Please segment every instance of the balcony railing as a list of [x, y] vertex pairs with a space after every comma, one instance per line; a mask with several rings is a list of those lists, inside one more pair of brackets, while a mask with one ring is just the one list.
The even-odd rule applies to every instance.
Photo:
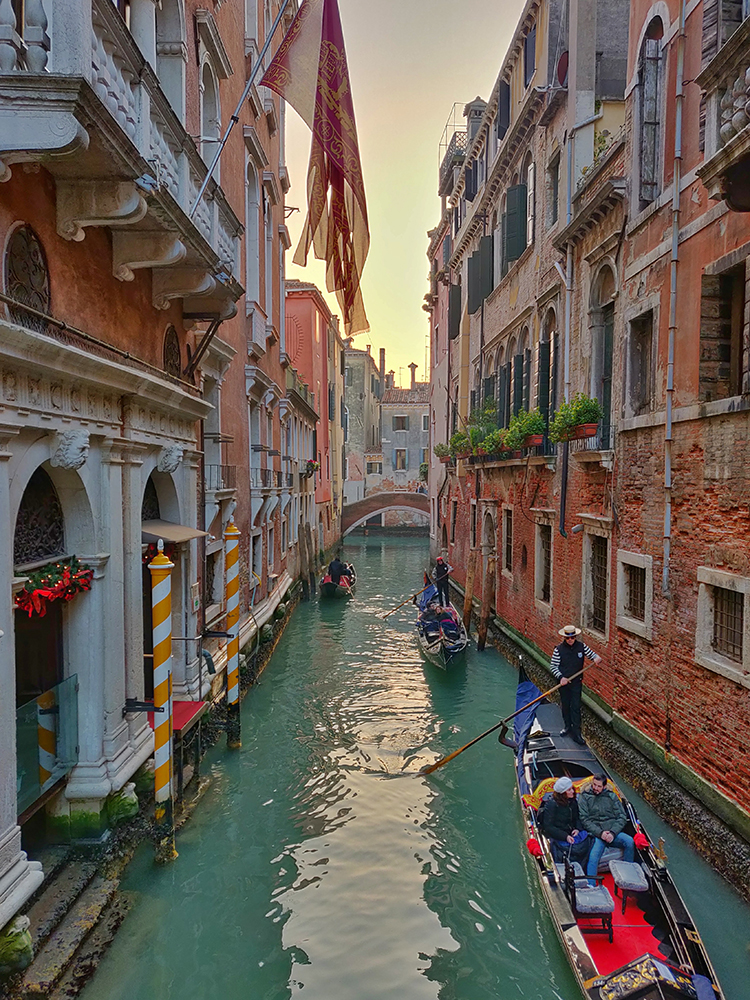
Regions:
[[454, 177], [454, 167], [464, 162], [468, 145], [468, 132], [459, 130], [454, 132], [440, 166], [439, 173], [439, 195], [449, 195], [453, 187]]
[[78, 690], [77, 675], [73, 675], [16, 710], [17, 780], [17, 815], [22, 815], [41, 795], [69, 773], [78, 761]]
[[282, 488], [284, 475], [281, 471], [263, 468], [250, 468], [250, 484], [251, 488], [259, 489]]
[[236, 488], [236, 466], [230, 465], [206, 465], [204, 469], [204, 487], [206, 491], [230, 490]]

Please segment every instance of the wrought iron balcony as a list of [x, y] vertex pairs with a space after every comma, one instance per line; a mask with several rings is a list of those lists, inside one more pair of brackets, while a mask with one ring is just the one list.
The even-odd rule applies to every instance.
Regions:
[[206, 465], [204, 468], [204, 487], [206, 491], [234, 490], [236, 487], [236, 466], [232, 465]]
[[746, 18], [696, 78], [704, 93], [706, 102], [705, 161], [697, 172], [712, 199], [727, 201], [730, 208], [736, 211], [750, 211], [750, 18]]
[[468, 133], [464, 130], [456, 130], [453, 135], [441, 163], [439, 171], [439, 188], [438, 193], [441, 197], [450, 195], [454, 185], [454, 168], [464, 162], [468, 145]]

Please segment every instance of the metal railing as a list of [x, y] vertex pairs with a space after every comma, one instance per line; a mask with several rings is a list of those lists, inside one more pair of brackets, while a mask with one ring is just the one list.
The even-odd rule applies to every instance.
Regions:
[[215, 465], [211, 464], [204, 467], [204, 490], [215, 490], [236, 489], [236, 466], [230, 465]]
[[78, 761], [78, 688], [77, 675], [73, 675], [17, 709], [16, 714], [17, 781], [17, 812], [20, 816], [48, 789], [71, 771]]

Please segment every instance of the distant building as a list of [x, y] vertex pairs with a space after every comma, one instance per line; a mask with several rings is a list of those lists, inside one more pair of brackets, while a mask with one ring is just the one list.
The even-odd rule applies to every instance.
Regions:
[[385, 352], [381, 350], [381, 365], [379, 369], [370, 353], [370, 349], [361, 350], [348, 346], [345, 351], [345, 382], [344, 391], [346, 443], [346, 479], [344, 485], [345, 503], [351, 503], [363, 498], [371, 483], [369, 477], [374, 475], [377, 480], [382, 470], [380, 407], [381, 389], [384, 377]]
[[[415, 371], [417, 366], [413, 363], [409, 366], [411, 370], [411, 383], [409, 389], [393, 388], [393, 373], [387, 376], [381, 403], [382, 447], [382, 473], [378, 488], [383, 490], [427, 491], [426, 475], [429, 458], [429, 441], [430, 383], [416, 383]], [[423, 525], [425, 520], [421, 515], [390, 512], [384, 516], [384, 526]]]

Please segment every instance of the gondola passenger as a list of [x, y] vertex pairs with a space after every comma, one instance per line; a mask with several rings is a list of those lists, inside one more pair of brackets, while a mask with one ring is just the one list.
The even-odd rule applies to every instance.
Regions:
[[539, 811], [538, 818], [541, 828], [550, 841], [554, 862], [562, 863], [566, 860], [584, 863], [588, 857], [591, 841], [581, 824], [577, 796], [572, 780], [567, 775], [557, 779], [553, 787], [552, 795], [544, 799]]

